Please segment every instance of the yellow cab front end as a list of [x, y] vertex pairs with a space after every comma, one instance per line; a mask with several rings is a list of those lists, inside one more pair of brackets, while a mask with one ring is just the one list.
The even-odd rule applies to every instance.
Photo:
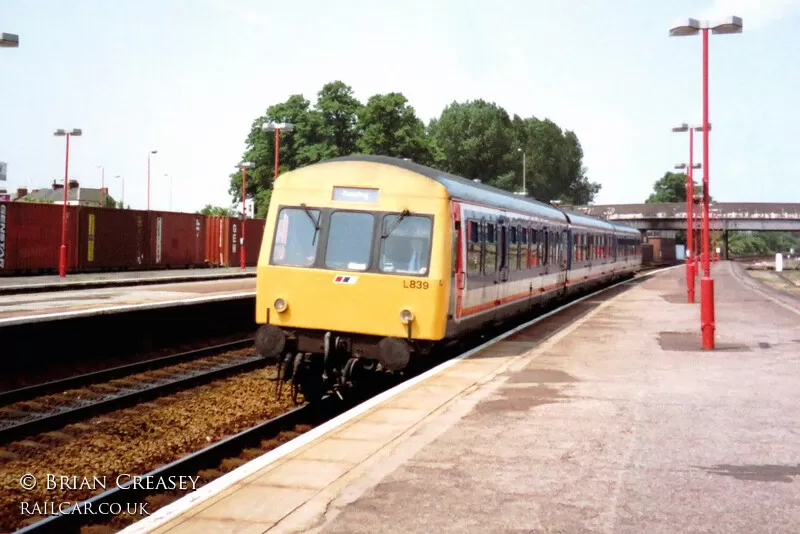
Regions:
[[277, 358], [286, 353], [324, 354], [326, 363], [334, 352], [375, 360], [388, 369], [405, 367], [413, 350], [444, 338], [449, 300], [452, 232], [447, 191], [437, 182], [403, 167], [370, 161], [346, 160], [316, 164], [282, 175], [274, 185], [257, 270], [256, 322], [262, 325], [255, 339], [261, 355]]

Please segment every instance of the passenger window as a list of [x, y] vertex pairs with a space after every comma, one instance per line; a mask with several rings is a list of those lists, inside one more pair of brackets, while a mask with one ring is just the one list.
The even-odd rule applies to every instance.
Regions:
[[510, 271], [516, 271], [519, 267], [518, 261], [519, 255], [519, 248], [517, 232], [517, 228], [512, 226], [508, 228], [509, 240], [509, 246], [508, 263]]
[[320, 217], [320, 211], [311, 209], [307, 212], [298, 208], [282, 208], [279, 213], [272, 254], [272, 264], [289, 266], [308, 267], [312, 265], [316, 258]]
[[372, 214], [366, 213], [338, 211], [331, 215], [325, 262], [327, 267], [335, 269], [363, 271], [368, 268], [371, 253], [372, 239], [374, 227], [374, 218]]
[[430, 218], [421, 216], [413, 216], [385, 215], [383, 222], [382, 237], [380, 260], [379, 264], [381, 271], [408, 274], [424, 274], [428, 272], [430, 257], [432, 222]]
[[486, 231], [484, 265], [484, 274], [492, 274], [496, 271], [497, 265], [497, 250], [495, 225], [487, 222], [486, 227]]
[[479, 274], [481, 266], [481, 250], [482, 246], [480, 237], [479, 224], [477, 221], [469, 221], [467, 226], [468, 230], [467, 235], [467, 270], [468, 274]]

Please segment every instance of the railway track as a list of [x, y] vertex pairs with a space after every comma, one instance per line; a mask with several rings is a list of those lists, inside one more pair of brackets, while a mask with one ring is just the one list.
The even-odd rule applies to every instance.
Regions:
[[[466, 345], [449, 354], [443, 354], [417, 370], [410, 376], [394, 379], [371, 391], [364, 391], [355, 396], [348, 396], [342, 400], [335, 396], [326, 396], [319, 402], [312, 405], [304, 405], [231, 436], [189, 455], [144, 474], [144, 478], [197, 475], [207, 483], [216, 477], [200, 476], [204, 471], [216, 471], [220, 477], [228, 470], [221, 467], [226, 461], [243, 463], [252, 457], [253, 449], [263, 454], [272, 448], [263, 446], [265, 440], [270, 440], [287, 432], [298, 434], [320, 425], [398, 384], [421, 374], [446, 361], [471, 350], [477, 350], [500, 341], [516, 329], [536, 323], [541, 342], [554, 334], [607, 299], [633, 284], [643, 282], [650, 270], [643, 271], [635, 277], [564, 302], [554, 303], [540, 310], [536, 318], [532, 320], [529, 316], [486, 332], [469, 340]], [[90, 508], [95, 510], [101, 505], [121, 505], [123, 510], [128, 504], [141, 502], [159, 493], [133, 487], [129, 484], [114, 488], [74, 505], [68, 512], [49, 517], [22, 529], [19, 533], [62, 533], [77, 532], [92, 521], [92, 515], [80, 512]], [[115, 529], [123, 528], [118, 517], [102, 524], [113, 525]], [[173, 495], [162, 500], [160, 504], [165, 505], [178, 497]], [[136, 521], [137, 517], [128, 517], [127, 522]], [[605, 298], [598, 299], [592, 298], [604, 294]]]
[[0, 394], [0, 443], [6, 443], [25, 437], [60, 428], [71, 423], [154, 399], [182, 389], [193, 387], [216, 379], [264, 366], [263, 359], [249, 351], [244, 354], [226, 355], [225, 353], [245, 349], [253, 343], [251, 338], [122, 366], [7, 392]]

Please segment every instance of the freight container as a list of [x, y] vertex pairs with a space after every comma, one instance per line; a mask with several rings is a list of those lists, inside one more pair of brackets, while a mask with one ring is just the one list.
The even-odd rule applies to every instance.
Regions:
[[204, 265], [206, 257], [205, 250], [206, 216], [198, 214], [165, 212], [152, 212], [148, 213], [149, 249], [149, 266], [153, 268], [165, 267], [176, 268], [199, 266]]
[[246, 253], [246, 266], [256, 266], [257, 264], [265, 227], [265, 219], [247, 219], [245, 225]]
[[[58, 272], [59, 267], [62, 229], [62, 215], [63, 205], [21, 202], [0, 202], [0, 274], [7, 274], [35, 272]], [[67, 205], [66, 236], [67, 260], [66, 264], [67, 272], [75, 272], [77, 257], [76, 251], [77, 233], [77, 207]]]
[[107, 208], [81, 207], [78, 216], [79, 223], [78, 266], [80, 271], [87, 271], [117, 269], [127, 269], [134, 270], [147, 268], [148, 252], [148, 237], [147, 212], [141, 211]]
[[238, 266], [238, 239], [239, 221], [230, 217], [222, 216], [207, 216], [206, 221], [206, 263], [212, 266], [219, 267], [227, 267], [231, 266], [233, 260]]
[[676, 261], [675, 252], [675, 239], [667, 237], [648, 237], [648, 243], [653, 247], [653, 261], [659, 263], [672, 263]]

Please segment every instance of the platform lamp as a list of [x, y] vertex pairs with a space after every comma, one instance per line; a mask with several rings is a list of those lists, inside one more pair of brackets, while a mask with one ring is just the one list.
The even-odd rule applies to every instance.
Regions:
[[66, 273], [66, 262], [67, 258], [66, 239], [66, 223], [69, 183], [68, 185], [69, 155], [69, 144], [71, 136], [82, 136], [82, 129], [76, 129], [66, 130], [64, 129], [59, 129], [54, 132], [54, 136], [63, 136], [66, 138], [65, 161], [64, 190], [62, 213], [62, 234], [59, 258], [59, 277], [65, 277]]
[[522, 195], [526, 195], [526, 153], [522, 148], [518, 148], [517, 151], [522, 153], [522, 189], [520, 193]]
[[120, 200], [122, 209], [124, 209], [124, 179], [121, 175], [117, 175], [113, 178], [117, 179], [121, 179], [121, 184], [122, 188], [121, 193], [121, 198]]
[[239, 165], [242, 171], [242, 212], [241, 233], [240, 256], [240, 265], [241, 269], [246, 269], [246, 251], [245, 238], [246, 216], [246, 172], [248, 168], [254, 168], [255, 164], [252, 162], [243, 162]]
[[708, 68], [709, 29], [713, 34], [730, 34], [741, 33], [743, 28], [742, 18], [735, 16], [729, 16], [722, 20], [711, 23], [690, 18], [670, 29], [669, 36], [692, 36], [702, 32], [703, 103], [703, 167], [704, 171], [703, 204], [703, 265], [704, 275], [701, 281], [701, 318], [702, 348], [708, 350], [714, 349], [715, 345], [714, 334], [715, 329], [714, 306], [714, 286], [710, 271], [709, 204], [709, 115]]
[[279, 159], [280, 137], [280, 132], [283, 131], [289, 132], [294, 130], [295, 125], [287, 122], [278, 123], [271, 122], [262, 125], [262, 131], [266, 132], [275, 131], [275, 158], [274, 181], [277, 181], [279, 170]]
[[100, 164], [98, 164], [95, 166], [101, 170], [101, 178], [100, 199], [100, 207], [105, 207], [104, 198], [104, 166]]
[[2, 32], [0, 35], [0, 47], [7, 48], [19, 48], [19, 39], [18, 35]]
[[150, 175], [151, 159], [151, 155], [157, 154], [158, 150], [148, 150], [147, 171], [147, 210], [150, 211]]
[[[695, 301], [695, 273], [692, 254], [693, 246], [693, 177], [693, 170], [701, 168], [701, 164], [691, 164], [679, 163], [673, 167], [678, 170], [685, 170], [687, 176], [685, 189], [686, 195], [687, 227], [686, 250], [686, 274], [687, 296], [687, 302], [691, 304]], [[690, 148], [690, 162], [692, 161], [691, 156], [692, 152]], [[674, 128], [673, 131], [681, 131]]]

